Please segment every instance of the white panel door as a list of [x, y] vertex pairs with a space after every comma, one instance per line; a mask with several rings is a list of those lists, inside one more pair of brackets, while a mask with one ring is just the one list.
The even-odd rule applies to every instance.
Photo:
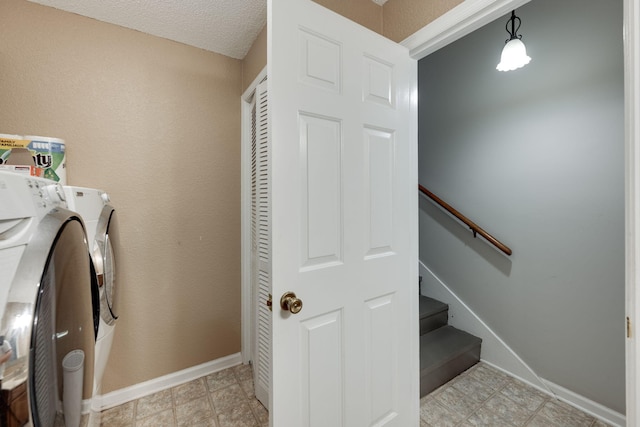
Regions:
[[[415, 116], [416, 63], [406, 49], [308, 0], [269, 0], [268, 5], [268, 77], [271, 159], [272, 288], [274, 309], [272, 320], [272, 370], [270, 420], [272, 427], [419, 426], [417, 163]], [[290, 290], [304, 303], [298, 315], [280, 308], [280, 297]]]

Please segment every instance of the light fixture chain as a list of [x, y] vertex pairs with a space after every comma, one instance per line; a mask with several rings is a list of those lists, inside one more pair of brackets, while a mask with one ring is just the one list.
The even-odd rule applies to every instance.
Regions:
[[[508, 33], [511, 37], [505, 41], [505, 43], [509, 42], [509, 41], [517, 38], [520, 39], [522, 38], [522, 35], [517, 35], [517, 31], [518, 31], [521, 25], [521, 19], [515, 15], [515, 10], [513, 10], [510, 19], [508, 20], [505, 28]], [[518, 21], [517, 28], [515, 23], [516, 19]], [[509, 30], [509, 25], [511, 26], [511, 30]]]

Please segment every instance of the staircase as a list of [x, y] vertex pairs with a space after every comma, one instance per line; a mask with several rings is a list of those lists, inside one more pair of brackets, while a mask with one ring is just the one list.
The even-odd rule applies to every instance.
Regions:
[[434, 299], [421, 295], [419, 304], [420, 322], [420, 397], [424, 396], [455, 377], [478, 362], [480, 358], [481, 339], [465, 332], [448, 325], [448, 305]]

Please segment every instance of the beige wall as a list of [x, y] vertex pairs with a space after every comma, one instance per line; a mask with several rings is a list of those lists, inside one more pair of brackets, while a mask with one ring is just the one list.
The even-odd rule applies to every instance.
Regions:
[[251, 47], [242, 61], [242, 91], [246, 90], [253, 81], [267, 64], [267, 28], [266, 24], [262, 30], [256, 38]]
[[439, 0], [435, 1], [413, 0], [388, 0], [383, 7], [383, 34], [387, 37], [394, 41], [400, 42], [417, 31], [462, 2], [464, 0]]
[[109, 192], [119, 214], [122, 248], [121, 276], [122, 306], [111, 357], [104, 380], [104, 392], [115, 390], [240, 351], [240, 99], [242, 79], [241, 61], [20, 0], [0, 1], [0, 132], [60, 137], [66, 141], [68, 178], [70, 184], [101, 188]]
[[441, 0], [435, 1], [413, 0], [388, 0], [382, 7], [370, 0], [313, 0], [316, 2], [335, 12], [344, 16], [396, 42], [400, 42], [459, 4], [465, 0]]
[[313, 0], [316, 2], [335, 12], [344, 16], [396, 42], [400, 42], [443, 14], [459, 4], [465, 0], [441, 0], [435, 1], [413, 0], [388, 0], [382, 7], [370, 0]]
[[372, 30], [378, 33], [382, 34], [383, 28], [383, 22], [382, 7], [370, 0], [314, 0], [315, 2]]

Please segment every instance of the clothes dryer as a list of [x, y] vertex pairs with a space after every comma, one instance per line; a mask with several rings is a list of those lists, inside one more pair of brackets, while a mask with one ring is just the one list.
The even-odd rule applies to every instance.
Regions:
[[[50, 427], [61, 425], [72, 426], [79, 424], [81, 412], [89, 411], [93, 389], [95, 338], [93, 295], [97, 294], [97, 282], [91, 271], [90, 257], [83, 221], [78, 215], [66, 209], [63, 187], [53, 181], [0, 171], [0, 305], [0, 382], [1, 386], [0, 425]], [[74, 374], [68, 372], [72, 358]]]
[[119, 232], [116, 211], [110, 203], [110, 199], [107, 193], [101, 190], [91, 188], [71, 186], [65, 186], [64, 190], [69, 209], [79, 213], [83, 219], [86, 226], [90, 250], [95, 268], [99, 287], [99, 322], [96, 343], [95, 376], [94, 395], [98, 397], [101, 393], [102, 380], [110, 352], [114, 334], [115, 323], [118, 317], [118, 304], [117, 255], [119, 247]]

